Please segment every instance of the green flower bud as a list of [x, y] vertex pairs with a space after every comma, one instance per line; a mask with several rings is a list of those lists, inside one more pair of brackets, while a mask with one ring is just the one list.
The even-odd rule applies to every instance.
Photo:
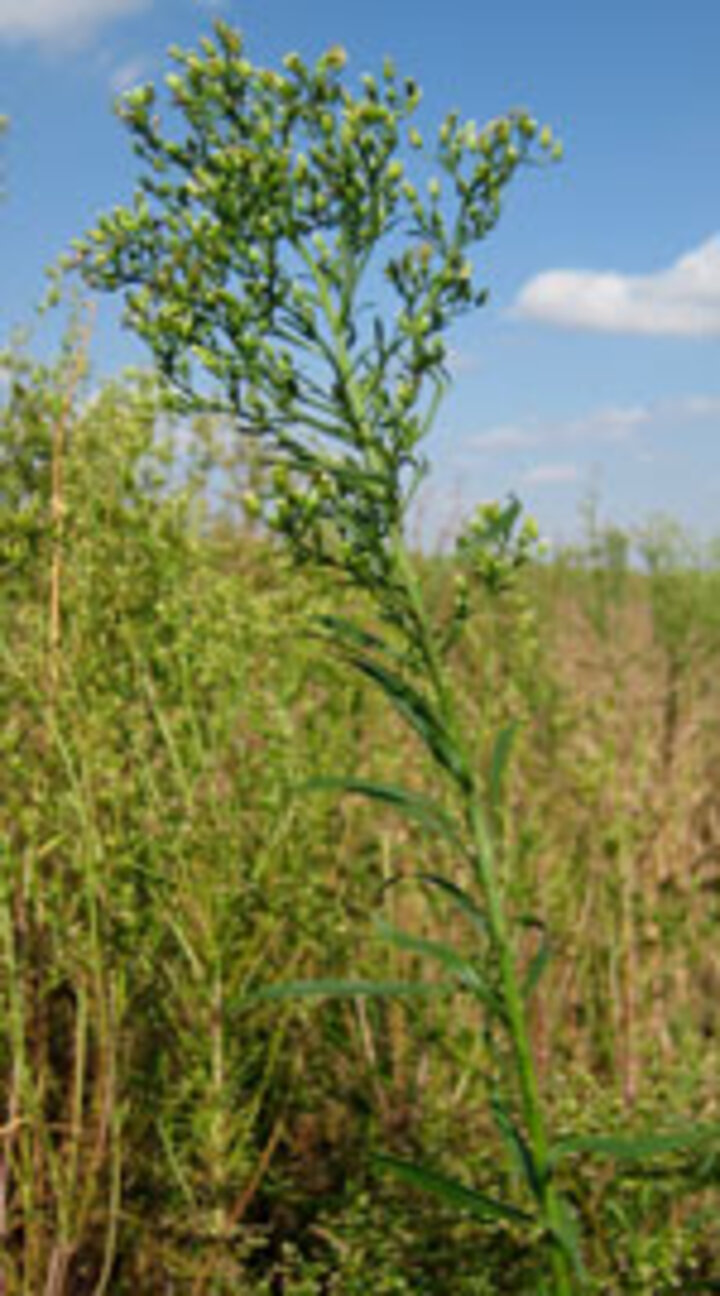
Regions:
[[272, 472], [272, 484], [274, 489], [278, 495], [287, 495], [289, 484], [289, 473], [286, 465], [282, 464], [277, 464]]
[[346, 66], [348, 58], [346, 50], [341, 45], [335, 45], [326, 52], [321, 61], [329, 68], [340, 70]]
[[232, 27], [226, 22], [219, 18], [215, 23], [215, 31], [217, 36], [227, 53], [231, 55], [239, 55], [242, 50], [242, 46], [243, 42], [241, 33]]

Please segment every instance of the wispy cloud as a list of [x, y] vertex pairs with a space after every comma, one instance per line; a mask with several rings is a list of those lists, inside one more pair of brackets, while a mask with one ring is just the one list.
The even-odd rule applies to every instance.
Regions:
[[85, 39], [104, 24], [120, 17], [137, 12], [151, 4], [153, 0], [0, 0], [0, 41], [7, 42], [33, 41], [48, 44], [73, 44]]
[[525, 449], [536, 445], [538, 441], [538, 430], [531, 424], [524, 424], [518, 423], [497, 425], [475, 434], [469, 438], [469, 444], [472, 449], [491, 454]]
[[710, 395], [691, 395], [677, 401], [668, 403], [665, 407], [668, 412], [678, 416], [696, 419], [712, 418], [720, 418], [720, 396]]
[[477, 372], [482, 366], [482, 360], [477, 352], [455, 347], [449, 347], [447, 355], [447, 364], [450, 371], [454, 376]]
[[556, 269], [544, 272], [529, 280], [520, 291], [511, 313], [517, 317], [574, 329], [653, 336], [697, 337], [720, 336], [720, 235], [716, 235], [654, 274], [636, 275], [605, 271]]
[[651, 406], [634, 405], [625, 407], [603, 407], [572, 418], [552, 420], [530, 418], [511, 424], [496, 425], [473, 434], [466, 440], [465, 445], [474, 451], [489, 454], [496, 454], [530, 449], [545, 445], [561, 446], [619, 442], [628, 438], [639, 428], [652, 422], [656, 413]]
[[556, 463], [548, 462], [538, 464], [526, 471], [522, 478], [522, 483], [527, 486], [560, 485], [571, 484], [577, 482], [581, 476], [579, 466], [569, 462], [560, 462]]
[[[540, 477], [535, 476], [531, 458], [537, 455], [562, 455], [594, 450], [601, 453], [612, 448], [626, 448], [633, 451], [636, 461], [649, 462], [654, 453], [655, 438], [681, 437], [704, 425], [716, 426], [720, 436], [720, 394], [689, 394], [672, 398], [628, 405], [600, 407], [570, 418], [552, 420], [530, 416], [512, 423], [494, 425], [478, 430], [463, 438], [459, 446], [459, 459], [467, 468], [481, 460], [511, 456], [519, 472], [526, 467], [531, 475], [525, 478], [526, 483], [555, 480], [572, 480], [567, 474], [568, 464], [551, 462], [552, 476], [546, 478], [543, 464]], [[553, 475], [561, 469], [564, 475], [560, 478]]]
[[150, 61], [142, 55], [128, 60], [115, 68], [110, 77], [110, 89], [114, 95], [120, 95], [147, 78], [151, 69]]

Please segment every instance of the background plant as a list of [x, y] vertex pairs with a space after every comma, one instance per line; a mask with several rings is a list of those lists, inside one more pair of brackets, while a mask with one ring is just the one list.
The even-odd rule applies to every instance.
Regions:
[[[448, 1014], [444, 996], [329, 1001], [321, 1013], [310, 1003], [247, 1001], [250, 987], [285, 977], [407, 981], [428, 965], [417, 953], [380, 941], [368, 916], [467, 952], [469, 930], [432, 903], [432, 888], [382, 885], [398, 872], [442, 873], [462, 884], [456, 848], [387, 808], [325, 787], [300, 800], [295, 789], [323, 769], [433, 794], [433, 772], [409, 730], [383, 706], [382, 696], [303, 633], [312, 613], [364, 618], [371, 606], [320, 575], [289, 569], [283, 554], [241, 518], [240, 498], [259, 473], [224, 427], [202, 419], [171, 425], [158, 409], [152, 382], [128, 378], [96, 391], [72, 350], [87, 345], [81, 331], [57, 363], [40, 365], [27, 354], [5, 357], [9, 380], [0, 420], [0, 512], [3, 556], [0, 637], [2, 900], [0, 1049], [2, 1274], [8, 1293], [44, 1291], [58, 1244], [73, 1243], [52, 1281], [69, 1293], [97, 1291], [107, 1254], [112, 1292], [169, 1292], [180, 1284], [212, 1292], [363, 1290], [370, 1268], [379, 1287], [416, 1293], [537, 1290], [538, 1250], [523, 1228], [466, 1218], [374, 1171], [375, 1151], [443, 1168], [491, 1196], [515, 1195], [511, 1169], [501, 1162], [482, 1080], [494, 1064], [467, 996]], [[451, 652], [453, 679], [479, 754], [514, 717], [523, 720], [506, 774], [503, 825], [512, 911], [542, 918], [556, 949], [531, 1004], [531, 1035], [554, 1129], [592, 1135], [625, 1122], [621, 866], [633, 868], [635, 1121], [643, 1127], [716, 1111], [718, 781], [717, 648], [710, 626], [718, 564], [711, 547], [696, 551], [708, 620], [687, 645], [692, 658], [675, 763], [666, 777], [660, 767], [664, 662], [653, 638], [648, 577], [633, 567], [618, 628], [629, 663], [619, 675], [585, 613], [582, 555], [524, 566], [500, 598], [477, 586], [474, 613]], [[708, 1291], [717, 1279], [717, 1162], [709, 1145], [704, 1163], [678, 1153], [623, 1166], [577, 1154], [567, 1181], [581, 1215], [587, 1264], [600, 1291]], [[447, 628], [463, 573], [443, 555], [419, 560], [424, 588]], [[62, 544], [53, 528], [51, 462], [55, 416], [73, 394], [64, 439]], [[87, 1041], [82, 1120], [72, 1126], [76, 1040]], [[51, 672], [51, 589], [59, 555], [61, 626]], [[74, 1138], [77, 1156], [57, 1178], [50, 1173]], [[523, 958], [538, 950], [539, 929], [523, 930]]]
[[[512, 583], [533, 536], [528, 529], [514, 539], [517, 504], [478, 515], [458, 544], [459, 579], [451, 607], [443, 610], [429, 602], [403, 534], [407, 510], [425, 469], [419, 446], [432, 425], [445, 384], [445, 334], [459, 313], [483, 303], [467, 253], [498, 220], [501, 193], [520, 163], [553, 144], [524, 111], [498, 120], [482, 131], [451, 114], [439, 128], [431, 177], [424, 195], [397, 155], [401, 138], [421, 158], [425, 142], [409, 120], [420, 96], [414, 81], [398, 85], [393, 65], [385, 63], [381, 82], [366, 76], [357, 98], [341, 85], [344, 52], [335, 47], [312, 68], [290, 54], [282, 74], [252, 67], [238, 34], [222, 23], [199, 54], [174, 52], [180, 71], [167, 79], [186, 131], [180, 139], [162, 135], [151, 86], [126, 96], [124, 113], [145, 169], [133, 205], [102, 219], [71, 259], [94, 288], [126, 290], [127, 320], [150, 346], [179, 409], [203, 409], [231, 416], [246, 434], [261, 438], [269, 474], [262, 492], [249, 494], [246, 506], [286, 540], [296, 561], [327, 569], [370, 598], [379, 626], [325, 614], [318, 624], [348, 666], [379, 687], [437, 768], [439, 801], [405, 787], [344, 778], [335, 786], [395, 807], [452, 843], [465, 863], [472, 890], [437, 872], [416, 879], [439, 893], [475, 927], [475, 949], [387, 931], [397, 946], [431, 959], [483, 1009], [491, 1064], [486, 1082], [492, 1114], [526, 1198], [520, 1202], [490, 1196], [409, 1162], [387, 1158], [386, 1165], [406, 1181], [432, 1190], [470, 1213], [519, 1225], [549, 1249], [550, 1289], [563, 1293], [585, 1280], [573, 1211], [556, 1184], [562, 1158], [589, 1151], [622, 1159], [698, 1146], [702, 1136], [696, 1129], [662, 1141], [584, 1137], [550, 1142], [531, 1039], [528, 1003], [548, 958], [543, 919], [512, 912], [503, 828], [502, 787], [512, 730], [502, 730], [488, 754], [476, 751], [448, 660], [468, 616], [473, 581], [498, 595]], [[331, 981], [291, 986], [292, 994], [387, 995], [407, 986]], [[399, 305], [391, 327], [368, 295], [384, 279]], [[521, 935], [535, 933], [536, 951], [526, 960]]]

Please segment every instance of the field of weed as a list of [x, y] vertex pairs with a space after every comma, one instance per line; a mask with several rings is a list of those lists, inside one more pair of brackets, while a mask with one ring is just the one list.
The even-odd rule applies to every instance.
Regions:
[[[519, 1218], [470, 1219], [382, 1172], [378, 1153], [445, 1167], [493, 1198], [515, 1198], [521, 1172], [499, 1157], [494, 1103], [499, 1044], [458, 993], [448, 996], [297, 998], [257, 994], [276, 983], [340, 977], [394, 983], [424, 971], [421, 943], [449, 939], [461, 954], [473, 932], [412, 877], [434, 875], [464, 887], [464, 865], [452, 848], [381, 804], [305, 783], [324, 775], [433, 790], [428, 759], [369, 683], [348, 674], [312, 631], [314, 617], [352, 610], [331, 577], [296, 569], [239, 504], [255, 470], [206, 418], [158, 444], [156, 395], [149, 381], [113, 385], [84, 401], [67, 362], [54, 371], [17, 361], [0, 421], [0, 703], [0, 1291], [5, 1296], [231, 1294], [538, 1293], [544, 1281], [542, 1239]], [[631, 537], [593, 522], [582, 547], [527, 566], [507, 591], [486, 598], [449, 661], [477, 779], [487, 783], [496, 733], [517, 725], [498, 822], [506, 903], [523, 928], [521, 959], [536, 977], [528, 1017], [540, 1085], [554, 1131], [579, 1141], [557, 1172], [582, 1234], [588, 1291], [655, 1295], [720, 1290], [717, 1145], [668, 1150], [648, 1162], [584, 1156], [582, 1135], [717, 1121], [720, 865], [720, 561], [660, 522]], [[427, 603], [443, 612], [456, 575], [448, 558], [420, 561]], [[416, 936], [389, 944], [378, 937], [377, 919]]]

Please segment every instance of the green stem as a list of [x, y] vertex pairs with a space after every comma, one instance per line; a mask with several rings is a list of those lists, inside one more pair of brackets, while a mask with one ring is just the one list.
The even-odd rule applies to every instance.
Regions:
[[[391, 552], [397, 580], [392, 587], [402, 589], [410, 620], [406, 633], [413, 646], [419, 650], [442, 722], [459, 758], [456, 784], [462, 800], [473, 850], [475, 880], [484, 898], [492, 947], [498, 964], [502, 1003], [511, 1043], [523, 1120], [537, 1178], [537, 1205], [543, 1223], [551, 1239], [561, 1236], [560, 1202], [551, 1182], [547, 1133], [514, 946], [495, 864], [493, 847], [473, 773], [467, 743], [454, 691], [435, 634], [415, 567], [399, 527], [391, 538]], [[340, 321], [324, 274], [311, 257], [306, 256], [306, 263], [314, 276], [320, 302], [332, 335], [336, 368], [344, 386], [355, 426], [371, 447], [372, 441], [367, 424], [362, 392], [357, 388]], [[567, 1256], [553, 1240], [551, 1254], [554, 1296], [572, 1296], [572, 1280]]]
[[[484, 899], [491, 943], [498, 963], [502, 1004], [511, 1042], [524, 1125], [538, 1180], [537, 1204], [545, 1227], [554, 1240], [561, 1235], [560, 1202], [551, 1181], [547, 1132], [514, 946], [495, 864], [493, 846], [473, 776], [462, 726], [452, 686], [438, 648], [414, 567], [402, 539], [398, 538], [394, 548], [397, 573], [405, 588], [417, 628], [420, 648], [445, 726], [459, 754], [461, 767], [467, 774], [467, 782], [459, 788], [472, 841], [475, 877]], [[572, 1296], [572, 1279], [566, 1255], [553, 1240], [551, 1256], [555, 1296]]]
[[[490, 936], [498, 962], [501, 996], [513, 1051], [523, 1119], [538, 1181], [538, 1206], [548, 1233], [554, 1238], [559, 1237], [561, 1230], [560, 1203], [550, 1177], [549, 1147], [543, 1107], [529, 1033], [527, 1015], [518, 975], [514, 946], [509, 928], [501, 891], [480, 805], [474, 798], [468, 798], [467, 812], [475, 849], [476, 876], [484, 896]], [[572, 1285], [567, 1259], [554, 1241], [551, 1253], [556, 1296], [570, 1296]]]

